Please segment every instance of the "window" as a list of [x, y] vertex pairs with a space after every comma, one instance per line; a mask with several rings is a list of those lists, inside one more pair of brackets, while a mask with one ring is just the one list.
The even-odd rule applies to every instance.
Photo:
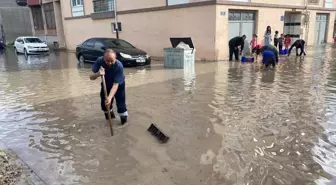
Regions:
[[104, 42], [105, 45], [109, 48], [135, 48], [134, 46], [127, 42], [123, 40], [119, 39], [106, 39]]
[[84, 11], [83, 0], [71, 0], [71, 4], [72, 16], [74, 17], [78, 16], [82, 16], [84, 15]]
[[96, 49], [100, 49], [105, 46], [103, 44], [101, 41], [97, 40], [96, 39], [95, 46]]
[[94, 13], [95, 12], [99, 12], [110, 11], [114, 11], [114, 0], [93, 0]]
[[96, 42], [92, 39], [89, 40], [85, 42], [85, 46], [90, 47], [94, 47], [94, 42]]
[[83, 0], [72, 0], [71, 3], [72, 3], [72, 7], [79, 6], [83, 6]]
[[42, 11], [41, 7], [39, 6], [32, 6], [31, 9], [33, 19], [34, 29], [37, 30], [44, 30], [43, 22]]
[[17, 42], [23, 44], [24, 43], [22, 39], [17, 39]]
[[24, 38], [25, 43], [44, 43], [38, 38]]
[[46, 21], [47, 29], [56, 29], [55, 17], [53, 3], [48, 3], [43, 5], [44, 7], [45, 17]]
[[319, 4], [319, 0], [308, 0], [308, 4], [313, 4], [318, 5]]
[[333, 0], [325, 0], [325, 8], [333, 8]]
[[173, 5], [184, 4], [189, 3], [189, 0], [169, 0], [167, 1], [168, 5], [168, 6]]

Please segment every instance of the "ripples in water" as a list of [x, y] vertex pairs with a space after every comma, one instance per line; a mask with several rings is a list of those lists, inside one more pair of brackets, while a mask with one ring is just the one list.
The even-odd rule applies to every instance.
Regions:
[[[324, 55], [309, 56], [303, 59], [291, 58], [282, 58], [276, 70], [260, 70], [260, 64], [222, 63], [197, 63], [195, 67], [188, 70], [164, 70], [160, 64], [144, 68], [126, 69], [128, 101], [131, 115], [130, 126], [120, 129], [116, 127], [116, 135], [112, 140], [99, 110], [99, 82], [88, 81], [91, 64], [77, 65], [74, 56], [68, 53], [53, 53], [49, 56], [17, 56], [9, 51], [1, 54], [0, 61], [0, 139], [13, 149], [48, 183], [79, 184], [102, 184], [113, 181], [117, 184], [151, 184], [159, 179], [171, 184], [234, 184], [238, 185], [309, 184], [329, 185], [336, 184], [336, 128], [335, 124], [336, 86], [336, 65], [332, 62], [336, 55], [334, 48], [327, 47], [322, 50], [313, 51]], [[172, 136], [168, 145], [155, 145], [145, 131], [151, 121], [156, 122]]]

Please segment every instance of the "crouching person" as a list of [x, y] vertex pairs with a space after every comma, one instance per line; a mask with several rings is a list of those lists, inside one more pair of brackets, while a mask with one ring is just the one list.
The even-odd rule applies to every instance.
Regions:
[[273, 67], [274, 68], [275, 68], [276, 62], [276, 58], [274, 54], [271, 50], [265, 50], [264, 52], [263, 50], [262, 57], [262, 64], [266, 67], [264, 68], [268, 68], [268, 66], [272, 65]]
[[262, 63], [266, 68], [270, 65], [272, 65], [274, 68], [277, 62], [278, 63], [279, 58], [278, 56], [279, 54], [277, 48], [271, 45], [266, 45], [268, 46], [264, 46], [257, 50], [256, 54], [259, 55], [261, 52], [262, 56]]
[[[104, 75], [106, 81], [106, 85], [108, 97], [105, 99], [104, 91], [103, 87], [103, 83], [101, 83], [101, 90], [100, 94], [101, 100], [101, 108], [104, 112], [106, 120], [108, 120], [108, 114], [111, 114], [111, 118], [115, 118], [112, 108], [113, 101], [114, 97], [116, 100], [117, 110], [119, 114], [121, 121], [122, 125], [126, 123], [128, 115], [126, 105], [125, 82], [125, 78], [123, 72], [123, 66], [121, 62], [116, 59], [116, 53], [112, 49], [108, 49], [104, 51], [104, 56], [98, 58], [92, 68], [93, 73], [89, 76], [91, 80], [95, 80], [100, 77]], [[108, 112], [108, 108], [110, 108], [110, 112]]]
[[[288, 52], [288, 56], [290, 56], [291, 52], [291, 51], [295, 46], [296, 48], [296, 56], [302, 56], [303, 53], [305, 57], [306, 56], [305, 49], [305, 41], [301, 39], [300, 39], [298, 40], [297, 40], [293, 43]], [[298, 53], [298, 49], [300, 49], [300, 54]]]

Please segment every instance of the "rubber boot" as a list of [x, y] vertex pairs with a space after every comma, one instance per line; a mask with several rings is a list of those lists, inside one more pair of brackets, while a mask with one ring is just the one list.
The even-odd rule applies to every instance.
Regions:
[[121, 116], [120, 115], [121, 125], [125, 125], [123, 124], [127, 123], [127, 116]]

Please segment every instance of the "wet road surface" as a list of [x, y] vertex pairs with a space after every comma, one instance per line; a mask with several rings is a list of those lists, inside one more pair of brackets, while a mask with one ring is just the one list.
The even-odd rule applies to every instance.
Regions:
[[[37, 173], [46, 184], [55, 185], [89, 184], [138, 185], [255, 185], [332, 185], [336, 184], [336, 63], [336, 49], [329, 45], [309, 49], [304, 59], [294, 57], [280, 59], [280, 64], [275, 71], [259, 71], [260, 64], [243, 64], [239, 62], [197, 63], [194, 69], [178, 70], [165, 70], [162, 65], [154, 63], [151, 67], [129, 68], [125, 70], [127, 89], [127, 103], [130, 116], [128, 125], [123, 128], [119, 126], [119, 119], [114, 120], [115, 136], [111, 137], [104, 117], [100, 109], [100, 80], [90, 81], [89, 76], [91, 64], [78, 65], [73, 53], [52, 53], [48, 56], [30, 56], [26, 58], [22, 55], [16, 56], [12, 50], [0, 53], [0, 140], [17, 153], [19, 157]], [[153, 121], [172, 138], [167, 144], [159, 144], [146, 130]]]

